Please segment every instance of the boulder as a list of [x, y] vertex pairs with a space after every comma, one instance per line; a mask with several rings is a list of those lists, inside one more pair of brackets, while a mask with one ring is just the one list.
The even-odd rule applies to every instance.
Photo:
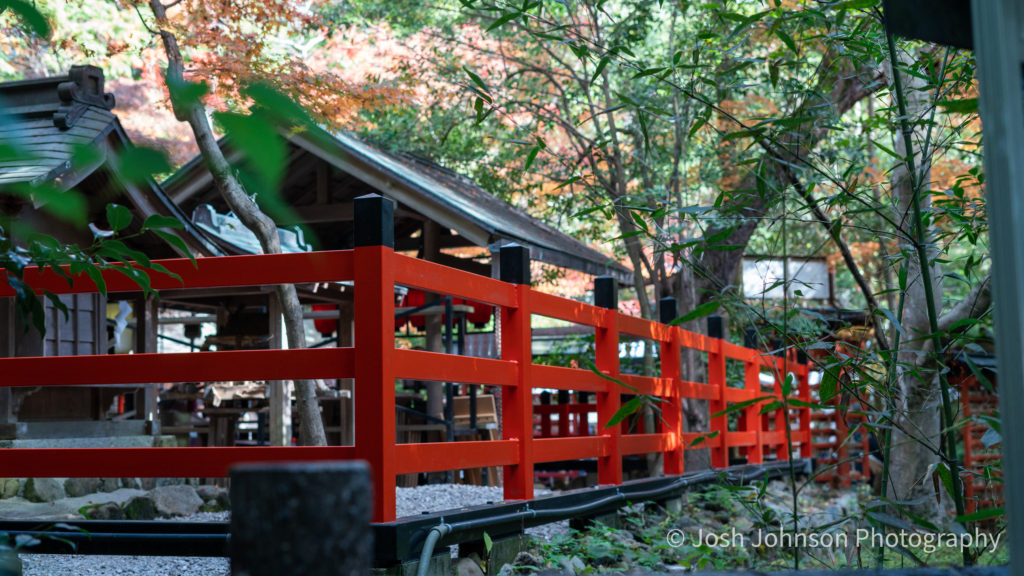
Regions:
[[19, 490], [21, 487], [21, 480], [14, 478], [5, 478], [0, 483], [0, 499], [6, 499], [11, 498], [17, 495]]
[[123, 488], [136, 489], [142, 489], [138, 478], [121, 478], [120, 483]]
[[101, 478], [100, 483], [99, 490], [106, 493], [113, 492], [121, 488], [121, 481], [116, 478]]
[[164, 516], [186, 516], [196, 513], [204, 502], [192, 487], [185, 485], [175, 485], [158, 487], [152, 490], [148, 495], [152, 500], [159, 515]]
[[68, 497], [78, 497], [98, 492], [100, 483], [98, 478], [68, 478], [64, 483], [64, 491]]
[[124, 511], [116, 503], [110, 502], [93, 506], [83, 510], [84, 515], [89, 519], [94, 520], [122, 520], [125, 516]]
[[124, 516], [128, 519], [135, 520], [154, 520], [157, 516], [157, 511], [153, 501], [148, 495], [134, 498], [126, 503], [123, 509]]
[[187, 484], [186, 483], [184, 478], [155, 478], [155, 488], [163, 487], [168, 486], [175, 486]]
[[52, 478], [29, 478], [25, 484], [24, 497], [31, 502], [53, 502], [65, 497], [64, 487], [59, 480]]
[[456, 569], [457, 576], [485, 576], [484, 573], [479, 564], [469, 557], [459, 559]]
[[228, 489], [219, 486], [211, 485], [201, 485], [196, 490], [197, 494], [202, 498], [205, 503], [204, 508], [208, 510], [226, 510], [230, 509], [230, 499]]

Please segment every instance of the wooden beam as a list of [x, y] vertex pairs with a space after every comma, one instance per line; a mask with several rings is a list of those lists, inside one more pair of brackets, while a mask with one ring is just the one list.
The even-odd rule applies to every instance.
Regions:
[[[472, 247], [476, 246], [470, 239], [457, 235], [442, 235], [438, 240], [439, 248], [455, 248]], [[419, 251], [422, 245], [422, 237], [411, 238], [406, 237], [404, 238], [396, 238], [396, 242], [395, 251]]]

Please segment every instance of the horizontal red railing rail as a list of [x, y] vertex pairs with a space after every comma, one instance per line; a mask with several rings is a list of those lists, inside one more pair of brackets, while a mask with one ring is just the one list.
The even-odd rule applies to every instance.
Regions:
[[[0, 450], [0, 468], [15, 476], [223, 476], [239, 462], [366, 459], [374, 472], [374, 521], [387, 522], [395, 519], [395, 475], [502, 465], [506, 499], [532, 499], [535, 463], [596, 458], [600, 483], [615, 484], [623, 482], [623, 456], [661, 452], [666, 474], [682, 474], [685, 449], [711, 449], [714, 466], [728, 465], [730, 447], [751, 462], [761, 462], [767, 449], [780, 459], [790, 458], [784, 431], [787, 426], [802, 456], [810, 456], [809, 408], [760, 415], [760, 404], [741, 410], [737, 430], [730, 430], [727, 416], [714, 417], [709, 434], [683, 430], [681, 400], [687, 398], [710, 400], [713, 413], [733, 403], [761, 397], [781, 398], [782, 373], [794, 372], [798, 397], [809, 402], [808, 366], [660, 323], [617, 312], [614, 281], [600, 277], [594, 290], [604, 295], [598, 306], [541, 293], [529, 287], [529, 256], [522, 247], [504, 247], [501, 254], [502, 281], [395, 254], [387, 243], [390, 233], [365, 235], [368, 226], [390, 226], [390, 207], [379, 198], [357, 198], [356, 249], [348, 251], [212, 258], [160, 261], [167, 269], [181, 276], [181, 281], [153, 271], [152, 286], [158, 290], [345, 281], [355, 282], [355, 344], [350, 348], [0, 359], [0, 386], [38, 386], [205, 381], [355, 378], [355, 447], [295, 447]], [[457, 443], [395, 444], [395, 380], [400, 378], [481, 384], [502, 387], [502, 440]], [[495, 305], [499, 312], [500, 360], [394, 349], [394, 286], [409, 286]], [[547, 316], [593, 328], [597, 371], [532, 364], [532, 316]], [[652, 341], [660, 347], [661, 373], [655, 377], [620, 373], [620, 334]], [[661, 414], [653, 430], [606, 425], [623, 404], [623, 396], [639, 393], [659, 397]], [[58, 293], [86, 293], [97, 289], [87, 276], [76, 277], [72, 286], [55, 272], [26, 269], [25, 278], [33, 288]], [[535, 409], [533, 391], [538, 388], [595, 393], [596, 404]], [[680, 355], [685, 348], [707, 356], [708, 383], [682, 381]], [[561, 418], [559, 438], [536, 437], [534, 415]], [[138, 287], [116, 270], [102, 272], [109, 291], [138, 291]], [[589, 410], [597, 414], [596, 436], [568, 436], [568, 417], [576, 418], [578, 433], [589, 434]], [[727, 361], [743, 363], [744, 375], [737, 388], [728, 385]], [[759, 381], [762, 368], [774, 371], [774, 388], [765, 391]], [[12, 296], [9, 286], [0, 285], [0, 296]]]

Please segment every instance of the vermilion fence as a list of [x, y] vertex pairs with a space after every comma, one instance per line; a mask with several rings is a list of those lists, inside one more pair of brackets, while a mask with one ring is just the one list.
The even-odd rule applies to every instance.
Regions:
[[[183, 280], [151, 273], [152, 287], [157, 290], [354, 281], [355, 346], [343, 348], [20, 358], [0, 358], [0, 386], [50, 386], [215, 381], [354, 378], [355, 446], [343, 447], [96, 448], [0, 450], [0, 467], [8, 477], [225, 477], [230, 467], [240, 462], [357, 459], [369, 461], [373, 472], [375, 522], [395, 520], [395, 478], [400, 474], [502, 466], [505, 500], [532, 499], [535, 463], [596, 458], [600, 484], [620, 484], [623, 480], [623, 456], [662, 452], [665, 474], [682, 474], [684, 449], [709, 447], [715, 468], [729, 465], [729, 450], [735, 448], [750, 463], [761, 463], [768, 454], [780, 459], [790, 458], [786, 427], [802, 458], [811, 456], [810, 408], [805, 407], [761, 413], [764, 402], [744, 406], [733, 419], [726, 413], [711, 419], [711, 434], [683, 431], [681, 400], [686, 398], [709, 400], [711, 413], [724, 411], [729, 405], [770, 396], [781, 399], [784, 374], [794, 374], [793, 398], [811, 402], [807, 365], [659, 323], [622, 314], [611, 299], [604, 308], [546, 294], [530, 288], [528, 251], [515, 245], [501, 251], [502, 282], [394, 253], [391, 202], [375, 195], [355, 201], [356, 246], [353, 250], [296, 254], [203, 258], [195, 266], [186, 259], [159, 262]], [[395, 444], [395, 380], [400, 378], [501, 386], [501, 440], [448, 443]], [[500, 360], [394, 348], [395, 284], [491, 304], [500, 310]], [[534, 438], [534, 393], [537, 388], [591, 392], [597, 396], [598, 436]], [[532, 364], [531, 320], [538, 315], [594, 328], [597, 371]], [[621, 406], [623, 394], [648, 394], [662, 399], [658, 430], [626, 435], [621, 425], [605, 426]], [[620, 374], [620, 335], [648, 339], [660, 347], [660, 377]], [[36, 290], [58, 294], [96, 292], [95, 283], [81, 275], [71, 286], [55, 272], [27, 269], [24, 280]], [[707, 355], [707, 384], [681, 379], [681, 351], [685, 347]], [[138, 292], [138, 286], [116, 271], [103, 274], [109, 292]], [[775, 374], [771, 390], [761, 387], [762, 369]], [[612, 278], [598, 278], [603, 293], [615, 294]], [[13, 291], [3, 284], [0, 297], [13, 297]], [[728, 359], [739, 363], [741, 370], [727, 370]]]

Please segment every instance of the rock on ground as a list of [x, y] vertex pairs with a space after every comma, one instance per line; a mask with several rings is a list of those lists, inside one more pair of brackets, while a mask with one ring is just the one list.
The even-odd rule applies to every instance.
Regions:
[[64, 491], [68, 497], [78, 497], [97, 492], [99, 491], [100, 483], [99, 479], [95, 478], [68, 478], [64, 483]]
[[0, 498], [5, 499], [11, 498], [17, 495], [21, 485], [20, 479], [15, 478], [4, 478], [0, 484]]
[[159, 515], [166, 516], [187, 516], [196, 513], [204, 502], [190, 485], [174, 485], [157, 487], [150, 492], [148, 496], [153, 502]]
[[65, 498], [65, 493], [64, 488], [59, 480], [52, 478], [31, 478], [27, 480], [24, 491], [24, 495], [26, 499], [32, 502], [53, 502]]

